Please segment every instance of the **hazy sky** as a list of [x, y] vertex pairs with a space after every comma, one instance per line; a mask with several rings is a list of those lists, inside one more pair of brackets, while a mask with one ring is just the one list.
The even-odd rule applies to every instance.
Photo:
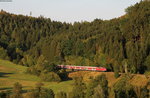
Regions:
[[121, 15], [125, 14], [124, 9], [131, 5], [133, 5], [137, 2], [140, 2], [140, 0], [12, 0], [12, 2], [0, 2], [0, 9], [2, 9], [11, 13], [29, 15], [31, 11], [32, 12], [32, 16], [36, 16], [37, 17], [41, 15], [45, 17], [50, 18], [53, 20], [62, 21], [62, 22], [67, 21], [65, 22], [83, 21], [91, 21], [95, 19], [95, 18], [104, 19], [109, 19], [121, 16]]

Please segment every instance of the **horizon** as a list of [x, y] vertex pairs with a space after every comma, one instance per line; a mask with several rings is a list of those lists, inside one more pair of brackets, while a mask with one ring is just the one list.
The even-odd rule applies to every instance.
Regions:
[[141, 1], [142, 0], [114, 0], [116, 1], [108, 0], [100, 0], [102, 1], [96, 0], [75, 0], [77, 1], [69, 0], [61, 0], [63, 1], [55, 0], [44, 0], [44, 2], [38, 1], [40, 0], [35, 1], [35, 0], [30, 1], [28, 0], [26, 1], [12, 0], [12, 2], [0, 2], [0, 10], [3, 10], [9, 13], [14, 13], [12, 14], [20, 15], [36, 17], [42, 16], [46, 18], [49, 18], [54, 21], [66, 22], [67, 23], [81, 22], [85, 21], [90, 22], [94, 20], [95, 19], [109, 20], [111, 19], [120, 17], [124, 15], [125, 13], [125, 9], [130, 6], [135, 4]]

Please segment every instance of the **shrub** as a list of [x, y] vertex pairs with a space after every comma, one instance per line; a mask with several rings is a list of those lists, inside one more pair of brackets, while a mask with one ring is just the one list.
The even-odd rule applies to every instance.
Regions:
[[119, 73], [119, 69], [118, 62], [114, 67], [114, 74], [115, 78], [118, 78], [120, 76]]
[[49, 73], [41, 73], [40, 77], [41, 79], [41, 80], [49, 82], [60, 82], [61, 80], [59, 76], [60, 75], [55, 74], [57, 73], [51, 72], [47, 72]]
[[10, 96], [11, 91], [4, 91], [0, 92], [0, 98], [9, 98]]
[[7, 52], [4, 48], [0, 47], [0, 59], [4, 59], [9, 60], [9, 58]]
[[114, 74], [115, 78], [118, 78], [120, 76], [118, 71], [115, 71]]
[[22, 85], [17, 82], [14, 84], [13, 90], [12, 93], [13, 91], [12, 98], [23, 98], [22, 93]]
[[135, 94], [133, 86], [127, 81], [129, 80], [128, 77], [125, 76], [123, 77], [113, 85], [114, 95], [115, 93], [115, 98], [136, 98], [136, 94]]
[[67, 94], [64, 92], [60, 92], [56, 94], [56, 98], [67, 98]]
[[39, 82], [35, 84], [37, 85], [36, 86], [35, 89], [32, 90], [28, 92], [24, 98], [54, 98], [55, 95], [52, 89], [44, 88], [43, 86], [45, 85], [43, 83]]
[[[45, 89], [47, 88], [43, 89], [43, 93], [41, 97], [42, 98], [54, 98], [55, 95], [52, 89]], [[61, 98], [63, 98], [62, 96]]]
[[29, 67], [26, 71], [26, 73], [35, 75], [39, 76], [40, 75], [40, 71], [38, 70], [33, 66], [31, 67]]

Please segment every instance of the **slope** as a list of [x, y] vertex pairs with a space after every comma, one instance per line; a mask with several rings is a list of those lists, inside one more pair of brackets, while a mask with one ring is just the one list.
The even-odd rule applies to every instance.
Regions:
[[[8, 61], [4, 60], [0, 60], [0, 91], [10, 89], [12, 89], [14, 83], [17, 82], [18, 82], [23, 85], [23, 89], [32, 89], [34, 88], [36, 83], [39, 82], [40, 82], [40, 80], [37, 76], [26, 74], [25, 72], [27, 68], [27, 67], [14, 64]], [[65, 92], [69, 92], [71, 89], [71, 87], [72, 81], [66, 81], [64, 82], [57, 83], [53, 82], [43, 82], [45, 87], [48, 88], [50, 88], [54, 90], [54, 92], [65, 91]]]

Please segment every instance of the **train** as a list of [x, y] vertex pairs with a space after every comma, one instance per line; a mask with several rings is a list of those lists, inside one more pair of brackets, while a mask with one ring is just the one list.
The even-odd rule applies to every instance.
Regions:
[[108, 70], [104, 67], [98, 67], [86, 66], [82, 66], [68, 65], [57, 65], [58, 68], [62, 69], [66, 69], [79, 70], [92, 71], [99, 71], [104, 72]]

